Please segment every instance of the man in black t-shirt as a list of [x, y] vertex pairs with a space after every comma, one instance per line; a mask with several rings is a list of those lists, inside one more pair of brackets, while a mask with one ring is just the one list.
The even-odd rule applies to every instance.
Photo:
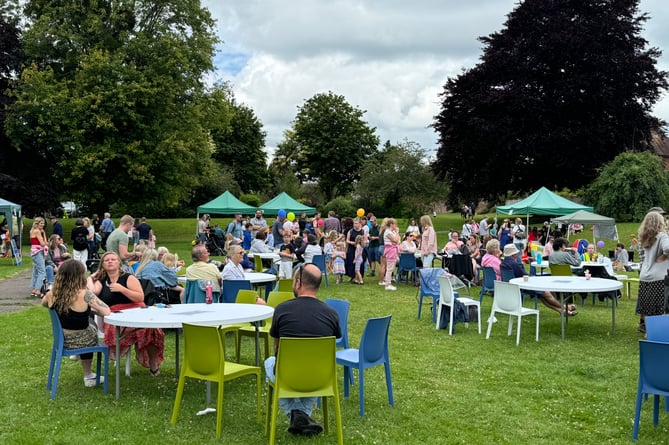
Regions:
[[153, 239], [153, 233], [152, 228], [147, 222], [146, 216], [141, 218], [141, 223], [135, 227], [139, 235], [139, 241], [144, 240], [148, 243]]
[[[268, 358], [265, 362], [267, 377], [270, 381], [275, 382], [274, 370], [280, 337], [325, 337], [330, 336], [341, 337], [341, 331], [338, 316], [336, 311], [318, 299], [317, 294], [322, 278], [319, 268], [312, 264], [306, 264], [295, 272], [293, 279], [293, 293], [296, 298], [282, 303], [275, 309], [269, 335], [274, 338], [274, 356]], [[312, 409], [318, 397], [306, 397], [302, 398], [279, 398], [279, 405], [290, 418], [289, 433], [309, 436], [318, 434], [322, 431], [322, 427], [310, 417]]]

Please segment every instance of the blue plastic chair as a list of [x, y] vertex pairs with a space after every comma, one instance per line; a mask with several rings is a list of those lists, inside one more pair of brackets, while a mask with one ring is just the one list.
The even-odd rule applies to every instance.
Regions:
[[653, 405], [653, 425], [657, 427], [659, 419], [659, 400], [660, 396], [669, 397], [669, 343], [639, 340], [639, 376], [632, 436], [632, 440], [636, 441], [638, 437], [639, 423], [644, 394], [651, 394], [654, 396]]
[[[205, 290], [201, 286], [198, 280], [187, 280], [185, 286], [184, 291], [183, 304], [200, 303], [206, 303], [206, 297]], [[220, 298], [220, 292], [214, 290], [213, 295], [213, 302], [219, 302]]]
[[401, 253], [399, 258], [397, 279], [398, 285], [402, 280], [402, 272], [405, 271], [407, 272], [407, 285], [409, 282], [409, 274], [410, 272], [414, 274], [414, 279], [415, 281], [417, 270], [418, 270], [415, 255], [411, 253]]
[[424, 268], [419, 270], [420, 278], [420, 285], [418, 305], [418, 320], [421, 316], [423, 298], [427, 297], [432, 298], [433, 302], [432, 307], [432, 322], [436, 324], [436, 310], [440, 296], [440, 290], [438, 277], [444, 270], [440, 268]]
[[237, 296], [238, 290], [253, 290], [250, 280], [223, 280], [222, 288], [221, 303], [235, 303]]
[[390, 322], [392, 315], [384, 317], [369, 319], [363, 332], [360, 344], [360, 349], [353, 348], [336, 351], [336, 363], [344, 366], [344, 396], [349, 397], [349, 386], [351, 385], [349, 369], [353, 368], [358, 369], [359, 379], [359, 392], [360, 416], [364, 417], [364, 370], [379, 365], [383, 364], [385, 368], [386, 385], [388, 393], [389, 405], [394, 406], [388, 347], [388, 335]]
[[[336, 339], [336, 347], [346, 349], [350, 348], [348, 334], [348, 317], [350, 306], [350, 302], [346, 300], [335, 299], [327, 298], [325, 303], [336, 311], [338, 315], [340, 327], [342, 334], [342, 336]], [[354, 382], [353, 371], [350, 369], [350, 378], [353, 385]]]
[[328, 277], [325, 259], [325, 255], [314, 255], [312, 261], [313, 264], [317, 266], [320, 270], [325, 279], [326, 287], [329, 287]]
[[494, 299], [494, 284], [496, 279], [496, 275], [495, 270], [491, 267], [482, 267], [483, 271], [483, 278], [482, 287], [480, 293], [480, 302], [482, 302], [483, 297], [485, 293], [490, 292]]
[[[669, 315], [658, 315], [654, 316], [645, 316], [646, 332], [646, 339], [650, 341], [669, 343]], [[669, 412], [669, 398], [665, 398], [665, 411]]]
[[55, 309], [49, 309], [54, 340], [52, 348], [50, 364], [48, 373], [46, 389], [51, 391], [51, 400], [55, 399], [59, 377], [61, 363], [63, 356], [78, 355], [89, 353], [96, 353], [97, 357], [96, 380], [96, 385], [100, 384], [101, 359], [104, 354], [104, 379], [103, 386], [104, 394], [107, 394], [108, 388], [108, 375], [109, 355], [108, 346], [100, 342], [97, 346], [74, 349], [65, 349], [64, 344], [63, 329]]

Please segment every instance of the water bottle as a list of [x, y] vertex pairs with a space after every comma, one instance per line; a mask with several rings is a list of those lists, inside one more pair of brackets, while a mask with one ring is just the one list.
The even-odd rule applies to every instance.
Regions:
[[536, 261], [538, 265], [541, 265], [542, 261], [542, 254], [538, 252], [537, 251], [536, 257]]
[[206, 281], [205, 292], [205, 300], [206, 304], [212, 304], [213, 302], [213, 288], [211, 279]]

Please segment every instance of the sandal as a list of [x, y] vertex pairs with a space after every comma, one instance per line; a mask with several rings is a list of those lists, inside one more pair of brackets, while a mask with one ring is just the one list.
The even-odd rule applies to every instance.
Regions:
[[160, 368], [158, 368], [154, 370], [152, 369], [150, 369], [150, 374], [154, 377], [156, 377], [160, 375]]

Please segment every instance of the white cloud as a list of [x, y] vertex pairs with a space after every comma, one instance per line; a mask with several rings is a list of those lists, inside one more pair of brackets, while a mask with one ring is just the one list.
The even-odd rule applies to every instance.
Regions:
[[[275, 0], [232, 0], [224, 2], [205, 0], [204, 4], [218, 21], [219, 36], [224, 43], [216, 60], [218, 78], [231, 81], [237, 99], [252, 107], [265, 126], [270, 151], [282, 138], [296, 114], [297, 107], [316, 94], [329, 91], [343, 95], [350, 104], [367, 111], [365, 118], [383, 141], [399, 142], [405, 138], [420, 143], [424, 148], [435, 149], [437, 136], [429, 127], [439, 108], [439, 95], [447, 78], [475, 65], [482, 51], [477, 38], [500, 30], [518, 0], [416, 0], [412, 2], [397, 0], [294, 0], [290, 2]], [[669, 16], [664, 0], [642, 0], [640, 10], [650, 12], [651, 19], [646, 25], [645, 35], [651, 45], [662, 48], [669, 38], [665, 24]], [[656, 108], [657, 116], [669, 121], [669, 101], [663, 100]], [[667, 70], [668, 59], [665, 55], [659, 67]]]

